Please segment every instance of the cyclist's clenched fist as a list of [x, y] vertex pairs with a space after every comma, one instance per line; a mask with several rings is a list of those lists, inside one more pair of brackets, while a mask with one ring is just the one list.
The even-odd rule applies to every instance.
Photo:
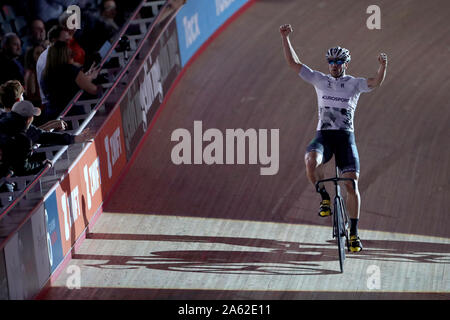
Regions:
[[280, 27], [280, 32], [282, 36], [286, 37], [291, 33], [293, 32], [292, 26], [289, 24], [285, 24], [281, 26]]

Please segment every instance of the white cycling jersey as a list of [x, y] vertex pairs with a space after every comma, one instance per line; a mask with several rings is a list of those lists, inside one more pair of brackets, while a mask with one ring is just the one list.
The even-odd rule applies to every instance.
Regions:
[[354, 131], [353, 120], [355, 111], [359, 97], [361, 92], [370, 92], [372, 89], [368, 87], [367, 78], [356, 78], [349, 75], [345, 75], [337, 79], [328, 74], [328, 76], [318, 71], [312, 70], [307, 66], [303, 64], [299, 74], [301, 78], [314, 86], [317, 94], [319, 119], [318, 123], [317, 130], [339, 130]]

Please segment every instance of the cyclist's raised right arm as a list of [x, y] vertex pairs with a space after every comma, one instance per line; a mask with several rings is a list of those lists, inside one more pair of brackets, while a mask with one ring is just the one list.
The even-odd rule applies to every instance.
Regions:
[[293, 32], [291, 25], [287, 24], [280, 26], [280, 30], [285, 58], [291, 68], [295, 70], [297, 74], [299, 73], [302, 67], [302, 64], [297, 55], [290, 42], [289, 38], [289, 34]]

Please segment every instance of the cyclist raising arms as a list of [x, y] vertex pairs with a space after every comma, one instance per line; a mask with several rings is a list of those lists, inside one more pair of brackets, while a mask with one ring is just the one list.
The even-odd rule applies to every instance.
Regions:
[[[294, 32], [290, 24], [280, 25], [280, 30], [285, 57], [288, 64], [301, 78], [315, 87], [318, 101], [318, 114], [319, 118], [316, 135], [307, 147], [305, 156], [306, 174], [309, 180], [314, 186], [318, 180], [323, 179], [323, 165], [329, 161], [334, 154], [342, 177], [354, 179], [357, 185], [354, 190], [351, 182], [346, 182], [345, 187], [347, 192], [346, 205], [350, 218], [350, 251], [359, 252], [363, 247], [359, 237], [357, 227], [359, 219], [361, 202], [357, 183], [360, 169], [358, 152], [356, 147], [353, 123], [353, 119], [360, 93], [368, 92], [381, 85], [386, 75], [387, 59], [386, 54], [381, 53], [378, 58], [380, 65], [376, 74], [373, 78], [356, 78], [345, 73], [351, 58], [349, 51], [338, 46], [329, 49], [325, 55], [328, 62], [329, 75], [311, 69], [300, 61], [290, 42], [289, 34]], [[330, 198], [323, 184], [319, 191], [322, 199], [320, 203], [319, 216], [324, 217], [331, 215]]]

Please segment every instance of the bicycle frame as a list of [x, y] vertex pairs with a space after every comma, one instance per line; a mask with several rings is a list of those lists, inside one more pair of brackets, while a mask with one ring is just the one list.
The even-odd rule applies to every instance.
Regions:
[[343, 178], [339, 177], [338, 167], [336, 165], [336, 176], [337, 177], [320, 180], [316, 182], [316, 190], [318, 193], [319, 189], [319, 185], [320, 183], [329, 182], [334, 182], [335, 186], [335, 195], [340, 194], [340, 187], [338, 183], [340, 181], [351, 181], [352, 183], [353, 189], [356, 189], [356, 184], [355, 179], [349, 178]]

